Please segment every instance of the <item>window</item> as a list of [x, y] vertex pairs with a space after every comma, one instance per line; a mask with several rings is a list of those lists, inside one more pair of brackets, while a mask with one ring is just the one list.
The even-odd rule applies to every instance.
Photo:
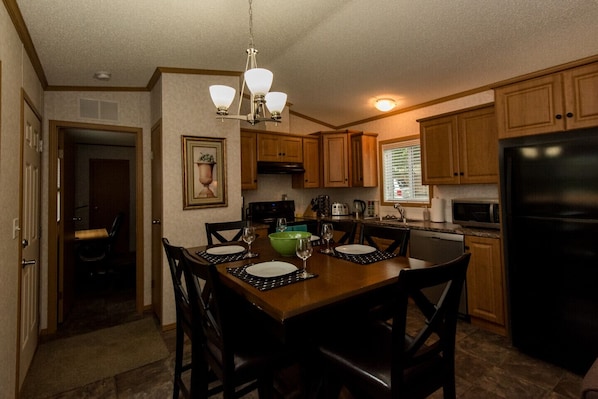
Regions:
[[419, 138], [410, 138], [381, 142], [381, 148], [382, 186], [382, 203], [400, 202], [402, 204], [427, 205], [429, 202], [429, 187], [422, 184], [421, 159], [421, 154]]

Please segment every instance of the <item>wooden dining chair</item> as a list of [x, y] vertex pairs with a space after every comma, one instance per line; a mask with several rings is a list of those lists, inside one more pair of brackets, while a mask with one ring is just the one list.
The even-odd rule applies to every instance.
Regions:
[[357, 228], [357, 223], [350, 221], [326, 221], [326, 223], [331, 223], [335, 232], [343, 232], [340, 238], [335, 240], [336, 243], [341, 244], [354, 244]]
[[201, 391], [205, 392], [208, 386], [207, 373], [209, 367], [223, 384], [223, 399], [238, 398], [257, 388], [260, 398], [270, 398], [274, 396], [274, 373], [292, 364], [295, 360], [294, 350], [284, 345], [265, 330], [261, 322], [252, 318], [252, 312], [239, 308], [241, 303], [250, 304], [222, 285], [215, 265], [204, 263], [190, 254], [187, 250], [183, 249], [183, 269], [194, 321], [193, 330], [200, 330], [207, 340], [202, 347], [205, 363], [201, 365], [202, 369], [199, 373]]
[[[373, 246], [374, 247], [379, 250], [396, 253], [400, 256], [407, 256], [408, 245], [410, 234], [410, 229], [405, 227], [370, 224], [367, 223], [362, 225], [360, 233], [359, 243]], [[381, 240], [386, 244], [382, 244]]]
[[[180, 393], [185, 398], [192, 398], [197, 397], [196, 391], [199, 391], [199, 375], [197, 371], [203, 369], [197, 365], [204, 362], [201, 347], [206, 340], [200, 330], [193, 332], [193, 319], [192, 310], [187, 293], [187, 289], [183, 281], [182, 252], [183, 248], [176, 246], [170, 244], [168, 238], [161, 238], [166, 255], [172, 279], [175, 299], [176, 321], [175, 365], [174, 370], [173, 393], [173, 398], [178, 399]], [[185, 336], [187, 336], [191, 344], [191, 360], [184, 364], [184, 358]], [[190, 383], [187, 386], [182, 375], [187, 372], [191, 373]], [[219, 389], [216, 387], [210, 393], [216, 393]]]
[[[342, 327], [342, 334], [335, 334], [332, 338], [320, 344], [318, 348], [324, 380], [319, 396], [323, 398], [337, 398], [343, 385], [356, 397], [381, 398], [424, 398], [441, 388], [445, 399], [455, 399], [455, 377], [454, 370], [455, 340], [459, 301], [470, 257], [468, 253], [456, 259], [443, 264], [421, 269], [405, 269], [400, 272], [393, 293], [395, 304], [392, 325], [373, 320]], [[410, 298], [425, 318], [415, 336], [407, 336], [407, 317]], [[420, 291], [424, 288], [434, 286], [446, 282], [446, 287], [437, 303], [433, 303]], [[415, 326], [409, 325], [410, 331]]]
[[318, 233], [318, 220], [298, 220], [291, 222], [287, 222], [287, 231], [307, 231], [315, 235], [319, 234]]
[[[227, 222], [205, 223], [206, 234], [207, 238], [208, 245], [214, 245], [214, 238], [217, 240], [216, 243], [223, 243], [233, 241], [239, 241], [242, 235], [243, 228], [247, 225], [247, 221], [230, 221], [232, 222]], [[229, 239], [221, 234], [225, 232], [232, 234], [232, 238]]]

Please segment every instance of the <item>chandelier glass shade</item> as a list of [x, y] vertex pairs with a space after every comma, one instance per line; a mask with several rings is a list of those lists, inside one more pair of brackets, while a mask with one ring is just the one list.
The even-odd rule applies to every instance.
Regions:
[[[249, 0], [249, 20], [250, 44], [247, 50], [247, 60], [239, 99], [237, 115], [228, 115], [229, 108], [233, 101], [236, 93], [235, 89], [231, 87], [222, 85], [212, 85], [209, 89], [212, 100], [217, 109], [218, 118], [225, 119], [235, 119], [244, 120], [253, 125], [260, 122], [280, 122], [282, 118], [282, 112], [286, 104], [287, 94], [279, 92], [269, 92], [273, 81], [273, 73], [266, 69], [257, 67], [256, 56], [258, 52], [253, 46], [253, 33], [252, 0]], [[244, 96], [244, 90], [246, 84], [249, 92], [251, 110], [249, 114], [241, 115], [241, 106]], [[268, 110], [269, 116], [266, 115], [266, 109]]]

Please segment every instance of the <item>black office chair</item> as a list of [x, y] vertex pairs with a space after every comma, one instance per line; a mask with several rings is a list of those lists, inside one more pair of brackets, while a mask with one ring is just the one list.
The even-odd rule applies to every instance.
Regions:
[[331, 223], [335, 232], [343, 232], [342, 236], [335, 242], [341, 244], [354, 244], [357, 228], [357, 223], [350, 221], [324, 221], [321, 223]]
[[[407, 255], [410, 232], [409, 228], [407, 228], [396, 226], [386, 226], [365, 223], [367, 224], [362, 224], [359, 242], [361, 244], [368, 244], [379, 250], [396, 253], [400, 256], [405, 256]], [[380, 248], [379, 242], [375, 238], [389, 241], [387, 246]]]
[[[193, 334], [205, 336], [206, 341], [202, 348], [205, 363], [200, 363], [201, 370], [198, 375], [201, 393], [208, 388], [208, 366], [223, 384], [223, 399], [238, 398], [257, 388], [260, 398], [271, 398], [274, 394], [274, 373], [292, 364], [295, 360], [293, 352], [263, 329], [260, 322], [251, 318], [251, 313], [245, 308], [238, 308], [242, 298], [236, 298], [234, 294], [225, 288], [221, 282], [215, 265], [204, 263], [190, 254], [187, 250], [183, 248], [183, 269], [193, 315]], [[196, 372], [196, 364], [193, 365], [194, 373]]]
[[[216, 243], [223, 243], [231, 241], [239, 241], [242, 235], [243, 228], [247, 225], [247, 221], [230, 221], [232, 222], [227, 222], [205, 223], [206, 234], [207, 238], [208, 245], [214, 245], [214, 238], [217, 240]], [[231, 234], [235, 234], [229, 239], [225, 238], [221, 233], [228, 232]]]
[[[458, 309], [460, 297], [470, 257], [469, 253], [452, 261], [427, 268], [401, 270], [393, 294], [395, 303], [392, 326], [379, 321], [356, 323], [350, 326], [343, 326], [342, 333], [336, 334], [318, 346], [318, 352], [322, 363], [321, 368], [325, 376], [319, 397], [336, 399], [343, 384], [355, 397], [380, 398], [424, 398], [443, 387], [444, 399], [455, 398], [454, 352]], [[427, 320], [415, 336], [406, 335], [408, 307], [411, 299]], [[435, 305], [420, 290], [435, 285], [447, 283], [442, 295]]]
[[90, 275], [99, 274], [106, 274], [109, 268], [109, 264], [112, 258], [115, 243], [119, 233], [122, 223], [123, 223], [124, 213], [119, 212], [114, 219], [110, 229], [108, 232], [108, 237], [104, 239], [92, 240], [88, 242], [84, 242], [79, 245], [77, 251], [78, 261], [87, 268]]

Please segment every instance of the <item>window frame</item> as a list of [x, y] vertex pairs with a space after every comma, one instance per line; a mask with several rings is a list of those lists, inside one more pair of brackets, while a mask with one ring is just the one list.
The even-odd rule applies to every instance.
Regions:
[[421, 149], [420, 135], [412, 135], [392, 139], [379, 141], [379, 152], [378, 150], [379, 157], [380, 199], [380, 204], [383, 206], [392, 206], [397, 203], [399, 203], [405, 207], [414, 207], [418, 208], [429, 207], [431, 206], [431, 198], [433, 198], [433, 186], [428, 184], [428, 201], [414, 202], [416, 201], [386, 201], [384, 196], [385, 182], [385, 177], [384, 152], [385, 146], [392, 145], [397, 143], [417, 140], [419, 143]]

